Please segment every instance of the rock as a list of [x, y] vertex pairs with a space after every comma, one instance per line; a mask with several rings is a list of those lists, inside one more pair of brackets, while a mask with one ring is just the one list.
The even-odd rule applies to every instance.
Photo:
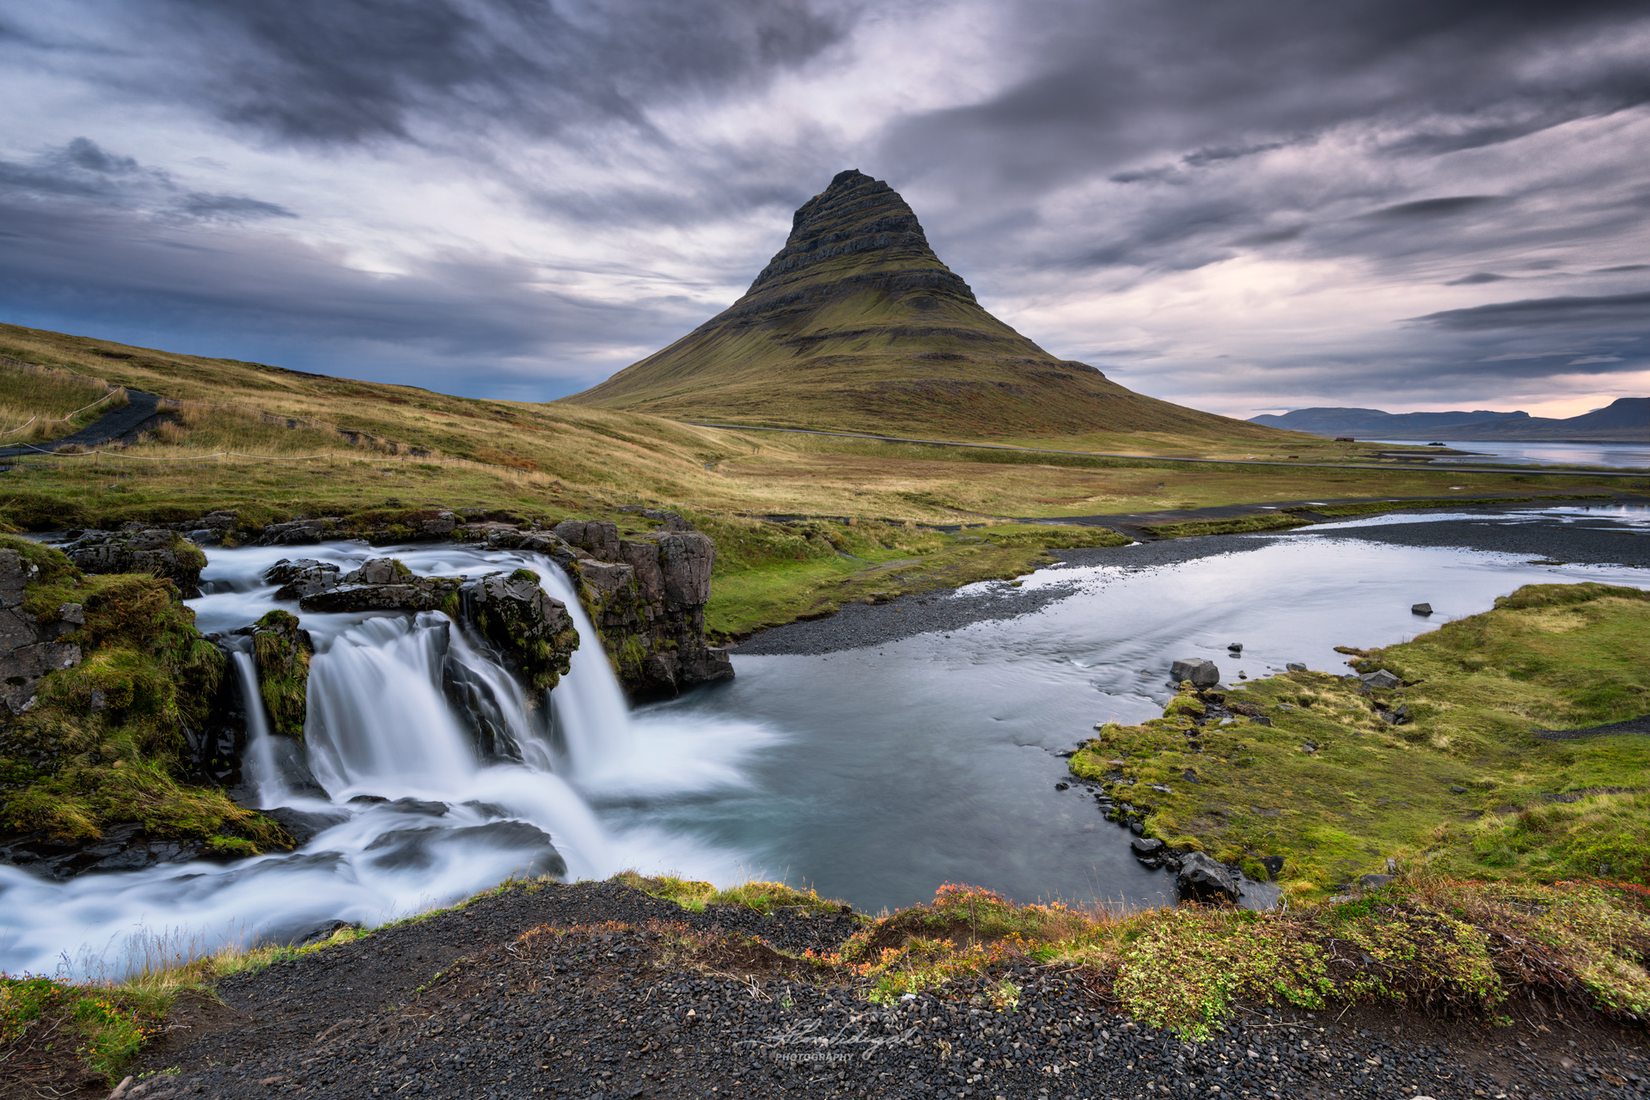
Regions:
[[1175, 660], [1172, 664], [1170, 672], [1171, 681], [1175, 684], [1190, 681], [1195, 688], [1206, 688], [1215, 686], [1219, 681], [1219, 669], [1213, 662], [1205, 659], [1188, 658]]
[[1176, 878], [1177, 888], [1182, 899], [1205, 903], [1218, 902], [1237, 902], [1240, 894], [1239, 877], [1235, 871], [1202, 852], [1190, 852], [1182, 856]]
[[1260, 862], [1266, 869], [1270, 878], [1275, 881], [1285, 865], [1284, 857], [1277, 855], [1261, 857]]
[[1373, 672], [1362, 674], [1359, 678], [1363, 684], [1370, 688], [1383, 690], [1396, 688], [1401, 686], [1401, 681], [1395, 674], [1383, 668]]
[[1453, 784], [1448, 788], [1451, 794], [1462, 794], [1467, 793], [1468, 789], [1467, 787], [1459, 784]]
[[40, 568], [17, 550], [0, 548], [0, 700], [12, 714], [20, 714], [32, 704], [40, 680], [50, 672], [78, 664], [83, 656], [79, 644], [60, 639], [84, 622], [83, 608], [78, 604], [62, 604], [53, 613], [38, 618], [22, 607], [28, 585], [40, 576]]
[[1130, 850], [1138, 859], [1160, 859], [1166, 848], [1165, 842], [1154, 838], [1135, 837], [1130, 840]]
[[1304, 663], [1296, 662], [1289, 662], [1286, 666], [1287, 672], [1304, 672], [1308, 671], [1308, 667]]
[[1394, 880], [1395, 876], [1391, 874], [1366, 874], [1359, 876], [1357, 883], [1360, 891], [1366, 891], [1378, 889], [1389, 884]]
[[199, 579], [207, 559], [199, 548], [176, 532], [165, 528], [135, 528], [121, 531], [87, 530], [59, 548], [82, 571], [90, 573], [147, 573], [173, 581], [185, 599], [200, 596]]
[[556, 536], [570, 545], [584, 550], [600, 562], [618, 562], [620, 539], [617, 526], [609, 521], [588, 521], [569, 519], [557, 524], [553, 530]]
[[282, 559], [265, 571], [264, 578], [265, 582], [280, 585], [275, 594], [276, 599], [298, 600], [337, 586], [340, 580], [341, 570], [336, 564], [306, 558], [302, 559]]
[[299, 739], [303, 738], [307, 713], [307, 684], [313, 644], [307, 631], [303, 630], [297, 617], [283, 610], [275, 609], [265, 614], [254, 627], [252, 633], [254, 661], [257, 667], [260, 693], [273, 734]]
[[538, 576], [530, 570], [518, 569], [509, 573], [493, 573], [463, 582], [458, 590], [462, 620], [478, 635], [498, 650], [527, 684], [537, 691], [551, 691], [568, 669], [572, 654], [581, 644], [567, 607], [544, 592]]
[[323, 517], [297, 520], [269, 525], [263, 529], [256, 541], [263, 545], [295, 545], [321, 542], [333, 537], [337, 530], [338, 522], [335, 518]]
[[1430, 603], [1423, 602], [1412, 605], [1411, 610], [1414, 615], [1423, 617], [1427, 617], [1433, 615], [1433, 609]]
[[1240, 654], [1243, 650], [1243, 644], [1239, 642], [1228, 643], [1227, 649], [1234, 654]]
[[[708, 646], [704, 638], [704, 608], [709, 596], [715, 546], [702, 534], [674, 526], [650, 535], [618, 540], [613, 563], [586, 558], [571, 563], [582, 602], [596, 625], [609, 656], [632, 698], [639, 700], [672, 696], [689, 686], [730, 678], [734, 672], [726, 649]], [[564, 525], [557, 529], [606, 551], [608, 530]]]

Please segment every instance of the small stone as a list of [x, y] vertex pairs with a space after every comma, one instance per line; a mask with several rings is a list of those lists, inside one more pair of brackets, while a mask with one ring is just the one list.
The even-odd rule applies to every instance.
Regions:
[[1430, 603], [1423, 602], [1414, 604], [1411, 609], [1413, 615], [1423, 617], [1427, 617], [1433, 615], [1433, 609]]
[[1286, 666], [1286, 670], [1290, 672], [1305, 672], [1309, 670], [1304, 663], [1296, 662], [1289, 662]]

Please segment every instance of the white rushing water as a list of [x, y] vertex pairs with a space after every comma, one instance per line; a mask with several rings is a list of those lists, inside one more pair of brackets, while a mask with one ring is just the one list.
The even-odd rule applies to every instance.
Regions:
[[[357, 543], [315, 547], [212, 551], [196, 608], [201, 630], [228, 632], [247, 626], [278, 603], [261, 574], [281, 557], [312, 557], [350, 568], [370, 556], [394, 555], [420, 574], [471, 575], [524, 566], [539, 572], [547, 591], [568, 606], [582, 641], [569, 673], [546, 699], [535, 699], [441, 614], [300, 614], [315, 643], [304, 744], [274, 735], [260, 699], [251, 652], [233, 652], [231, 667], [247, 707], [243, 797], [266, 811], [297, 815], [322, 830], [296, 851], [226, 863], [192, 862], [50, 882], [18, 868], [0, 865], [0, 971], [106, 977], [232, 945], [303, 936], [339, 920], [373, 924], [462, 898], [513, 876], [560, 872], [572, 878], [603, 877], [627, 868], [678, 872], [725, 883], [761, 872], [739, 854], [678, 831], [636, 826], [617, 828], [605, 821], [602, 800], [705, 798], [743, 782], [740, 760], [775, 737], [756, 723], [662, 714], [636, 721], [567, 579], [553, 563], [535, 555], [455, 547], [376, 550]], [[491, 737], [490, 752], [479, 751], [472, 719]], [[463, 703], [449, 702], [443, 683], [462, 683]]]

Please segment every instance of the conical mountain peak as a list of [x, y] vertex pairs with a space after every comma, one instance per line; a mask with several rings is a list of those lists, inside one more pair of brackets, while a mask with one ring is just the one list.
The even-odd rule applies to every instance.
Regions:
[[813, 280], [817, 276], [832, 278], [871, 271], [941, 273], [944, 277], [931, 280], [937, 286], [974, 300], [967, 284], [950, 272], [933, 252], [915, 213], [900, 195], [885, 183], [853, 168], [837, 174], [826, 189], [802, 205], [796, 212], [787, 242], [751, 284], [750, 294]]
[[797, 209], [787, 241], [737, 302], [676, 342], [569, 400], [598, 406], [637, 409], [669, 417], [725, 423], [974, 437], [1084, 434], [1107, 430], [1212, 435], [1270, 434], [1265, 430], [1134, 394], [1085, 364], [1059, 360], [982, 308], [965, 282], [937, 258], [913, 209], [886, 183], [850, 169]]

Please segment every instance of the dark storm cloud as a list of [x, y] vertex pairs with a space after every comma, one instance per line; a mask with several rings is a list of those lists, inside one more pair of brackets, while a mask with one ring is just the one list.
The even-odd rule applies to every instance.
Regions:
[[47, 150], [28, 160], [0, 160], [0, 196], [53, 203], [57, 216], [65, 216], [74, 208], [83, 207], [89, 214], [110, 206], [145, 211], [154, 217], [178, 221], [243, 221], [270, 218], [296, 218], [296, 214], [282, 205], [238, 194], [206, 192], [186, 189], [168, 172], [143, 166], [135, 157], [113, 153], [87, 138], [77, 136], [61, 147]]
[[[406, 274], [388, 276], [351, 269], [323, 250], [289, 241], [274, 241], [233, 226], [174, 231], [136, 222], [130, 211], [64, 212], [7, 202], [0, 196], [0, 235], [20, 244], [0, 251], [0, 286], [6, 287], [7, 320], [49, 326], [57, 317], [76, 316], [103, 335], [189, 333], [184, 350], [260, 359], [321, 372], [406, 382], [459, 393], [497, 393], [508, 387], [535, 398], [582, 388], [582, 384], [523, 378], [506, 364], [523, 356], [542, 360], [553, 346], [576, 380], [600, 360], [616, 326], [637, 324], [635, 309], [542, 289], [537, 271], [518, 262], [461, 254], [439, 255]], [[666, 341], [691, 314], [681, 302], [664, 296], [644, 304], [653, 321], [635, 328], [636, 339]]]
[[652, 103], [742, 88], [816, 55], [840, 39], [844, 18], [800, 0], [686, 0], [671, 3], [619, 2], [579, 6], [512, 0], [363, 0], [284, 0], [280, 3], [152, 0], [132, 7], [157, 51], [154, 73], [173, 96], [200, 101], [225, 121], [282, 142], [335, 144], [444, 137], [467, 128], [553, 134], [592, 123], [649, 127], [644, 111]]
[[[1388, 173], [1361, 173], [1311, 181], [1309, 161], [1280, 187], [1248, 187], [1252, 163], [1338, 135], [1375, 160], [1412, 163], [1650, 104], [1650, 69], [1640, 51], [1613, 49], [1613, 44], [1650, 31], [1650, 12], [1633, 3], [1543, 4], [1368, 0], [1330, 5], [1308, 0], [1252, 0], [1184, 5], [1123, 0], [1104, 4], [1051, 3], [1021, 25], [1019, 46], [1040, 59], [1017, 82], [974, 103], [944, 107], [901, 119], [883, 137], [879, 161], [905, 180], [942, 176], [961, 191], [959, 216], [1096, 178], [1143, 187], [1149, 213], [1123, 213], [1140, 231], [1119, 233], [1116, 205], [1099, 204], [1091, 230], [1103, 239], [1086, 246], [1070, 226], [1047, 227], [1059, 241], [1051, 263], [1078, 263], [1083, 256], [1165, 272], [1198, 266], [1227, 248], [1292, 244], [1296, 253], [1400, 258], [1471, 251], [1454, 235], [1368, 233], [1339, 224], [1359, 211], [1343, 207], [1347, 198], [1366, 198], [1377, 222], [1493, 215], [1494, 196], [1472, 192], [1415, 195]], [[1619, 180], [1589, 200], [1603, 206], [1563, 229], [1573, 237], [1605, 232], [1603, 222], [1644, 215], [1641, 202], [1619, 195]], [[1164, 220], [1196, 220], [1214, 197], [1246, 206], [1251, 231], [1235, 234], [1204, 220], [1200, 233], [1166, 234], [1157, 229]], [[966, 229], [958, 238], [965, 263], [991, 262], [996, 248]], [[1305, 225], [1332, 224], [1319, 247]]]
[[1598, 327], [1633, 326], [1650, 334], [1650, 292], [1591, 297], [1557, 297], [1511, 301], [1438, 312], [1413, 319], [1414, 323], [1455, 330], [1507, 329], [1546, 329], [1558, 327]]
[[1415, 200], [1395, 204], [1372, 211], [1365, 216], [1373, 218], [1406, 219], [1433, 219], [1475, 210], [1501, 201], [1500, 196], [1478, 195], [1466, 195]]

